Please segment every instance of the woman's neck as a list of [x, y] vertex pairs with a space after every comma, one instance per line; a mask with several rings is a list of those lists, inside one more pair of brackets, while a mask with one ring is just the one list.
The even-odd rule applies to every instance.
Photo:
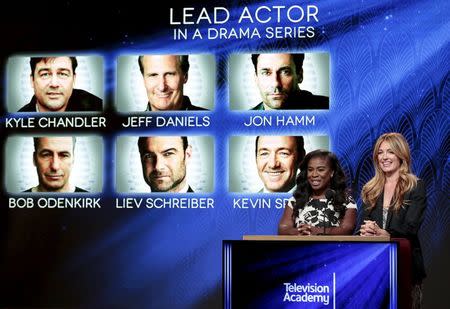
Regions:
[[397, 183], [399, 178], [399, 172], [397, 171], [393, 173], [385, 173], [385, 185], [389, 185], [388, 186], [394, 185], [394, 187]]
[[322, 192], [312, 192], [311, 197], [311, 198], [316, 199], [320, 199], [325, 198], [325, 191], [320, 191]]

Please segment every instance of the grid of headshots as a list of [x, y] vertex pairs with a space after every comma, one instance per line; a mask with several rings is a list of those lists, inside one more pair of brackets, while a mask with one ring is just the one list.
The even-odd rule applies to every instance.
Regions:
[[[67, 121], [63, 135], [58, 126], [42, 128], [36, 125], [36, 134], [29, 130], [21, 135], [15, 133], [5, 139], [5, 178], [6, 190], [11, 193], [34, 192], [101, 192], [103, 187], [103, 168], [105, 157], [114, 157], [115, 178], [112, 185], [118, 193], [183, 192], [213, 193], [215, 189], [215, 169], [216, 159], [214, 150], [216, 139], [213, 130], [206, 136], [203, 127], [200, 136], [192, 127], [189, 135], [180, 134], [183, 129], [168, 132], [147, 130], [147, 134], [127, 133], [127, 128], [121, 127], [110, 141], [114, 142], [113, 154], [104, 154], [102, 133], [87, 134], [85, 128], [72, 128]], [[217, 63], [214, 54], [161, 54], [146, 52], [141, 54], [119, 55], [115, 61], [113, 109], [123, 117], [147, 114], [149, 112], [178, 112], [175, 117], [189, 111], [215, 112]], [[105, 114], [105, 67], [103, 57], [97, 55], [33, 54], [10, 56], [7, 64], [6, 111], [13, 117], [30, 117], [27, 113], [40, 112], [42, 117], [57, 115], [59, 120], [70, 119], [74, 114], [64, 112], [100, 112], [108, 130], [110, 114]], [[324, 110], [329, 109], [329, 53], [266, 53], [231, 54], [227, 59], [229, 110], [251, 111]], [[255, 126], [251, 136], [229, 136], [228, 191], [249, 193], [292, 192], [301, 159], [306, 153], [315, 149], [330, 149], [327, 136], [300, 135], [301, 131], [294, 136], [257, 135]]]

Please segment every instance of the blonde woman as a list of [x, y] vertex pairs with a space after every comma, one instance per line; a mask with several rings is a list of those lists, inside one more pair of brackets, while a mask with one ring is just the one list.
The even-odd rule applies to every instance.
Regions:
[[373, 156], [375, 175], [362, 189], [363, 211], [364, 222], [360, 228], [360, 236], [387, 236], [410, 239], [412, 249], [412, 271], [413, 285], [412, 294], [413, 308], [421, 308], [421, 283], [425, 275], [424, 264], [418, 234], [423, 219], [426, 206], [426, 191], [424, 183], [411, 173], [411, 162], [410, 151], [407, 141], [400, 133], [386, 133], [379, 137], [374, 147]]

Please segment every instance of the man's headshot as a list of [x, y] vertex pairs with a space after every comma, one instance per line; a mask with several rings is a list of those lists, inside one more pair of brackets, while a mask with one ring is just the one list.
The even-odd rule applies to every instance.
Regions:
[[187, 83], [189, 75], [188, 74], [190, 65], [188, 55], [144, 55], [138, 57], [139, 66], [143, 79], [148, 99], [147, 111], [166, 111], [189, 110], [206, 110], [203, 108], [192, 105], [189, 97], [184, 95], [184, 85]]
[[214, 192], [214, 139], [210, 136], [118, 136], [116, 142], [115, 166], [116, 170], [116, 191], [125, 193], [172, 192], [182, 193], [193, 192], [199, 193]]
[[4, 155], [8, 163], [4, 167], [4, 182], [7, 191], [11, 193], [25, 193], [30, 192], [47, 193], [102, 192], [103, 164], [106, 160], [103, 156], [103, 144], [101, 136], [70, 136], [66, 135], [29, 137], [31, 136], [12, 135], [7, 138], [4, 150]]
[[73, 137], [60, 136], [62, 137], [33, 137], [34, 145], [33, 162], [36, 168], [37, 174], [39, 181], [38, 185], [25, 191], [26, 192], [88, 192], [85, 190], [71, 185], [70, 181], [70, 177], [74, 161], [74, 151], [77, 138]]
[[258, 174], [265, 187], [259, 192], [290, 192], [296, 186], [296, 177], [299, 166], [305, 155], [304, 140], [302, 136], [257, 136], [255, 144], [256, 163]]
[[33, 154], [33, 160], [37, 173], [39, 181], [39, 185], [29, 190], [35, 192], [70, 192], [71, 188], [69, 180], [74, 158], [73, 157], [75, 142], [75, 138], [69, 137], [34, 137], [34, 144], [35, 150]]
[[[244, 62], [242, 54], [230, 58], [230, 75], [235, 80], [230, 80], [230, 104], [232, 109], [242, 106], [243, 102], [260, 102], [249, 109], [254, 110], [292, 110], [315, 109], [329, 109], [328, 89], [329, 67], [328, 54], [308, 54], [308, 62], [305, 68], [305, 53], [264, 53], [258, 54], [246, 55], [250, 61]], [[256, 85], [254, 91], [242, 89], [242, 85], [247, 85], [253, 88], [252, 84]], [[243, 79], [242, 75], [249, 79], [245, 82], [238, 79]]]
[[102, 99], [87, 91], [75, 88], [77, 77], [76, 71], [78, 62], [76, 57], [60, 56], [54, 57], [31, 57], [29, 61], [30, 69], [29, 79], [33, 95], [29, 103], [21, 107], [18, 112], [77, 112], [102, 111]]
[[328, 136], [317, 136], [311, 135], [299, 136], [295, 136], [261, 135], [263, 136], [231, 136], [229, 140], [229, 192], [257, 193], [273, 193], [294, 192], [296, 184], [296, 178], [299, 172], [299, 167], [306, 153], [309, 151], [320, 148], [329, 149], [329, 140]]
[[140, 137], [138, 140], [138, 146], [141, 159], [143, 177], [150, 188], [152, 192], [178, 192], [182, 193], [189, 192], [194, 192], [188, 184], [186, 176], [186, 171], [192, 155], [192, 149], [188, 142], [187, 136], [152, 136], [150, 137]]
[[146, 54], [142, 55], [122, 55], [117, 58], [117, 85], [115, 106], [119, 112], [146, 112], [161, 111], [166, 112], [177, 111], [208, 111], [214, 108], [216, 77], [216, 68], [215, 57], [210, 54], [177, 55], [171, 54], [161, 55]]
[[72, 94], [76, 77], [75, 70], [77, 63], [74, 57], [59, 57], [55, 58], [31, 58], [30, 62], [32, 71], [30, 77], [30, 82], [35, 94], [37, 110], [45, 112], [52, 111], [64, 111]]

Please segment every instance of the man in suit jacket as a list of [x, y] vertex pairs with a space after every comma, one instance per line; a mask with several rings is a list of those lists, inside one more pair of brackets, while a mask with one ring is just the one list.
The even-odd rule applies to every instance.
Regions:
[[194, 192], [187, 182], [186, 169], [192, 155], [192, 147], [188, 144], [188, 140], [186, 136], [148, 136], [138, 138], [138, 146], [140, 154], [144, 179], [149, 186], [152, 192], [170, 192], [179, 193]]

